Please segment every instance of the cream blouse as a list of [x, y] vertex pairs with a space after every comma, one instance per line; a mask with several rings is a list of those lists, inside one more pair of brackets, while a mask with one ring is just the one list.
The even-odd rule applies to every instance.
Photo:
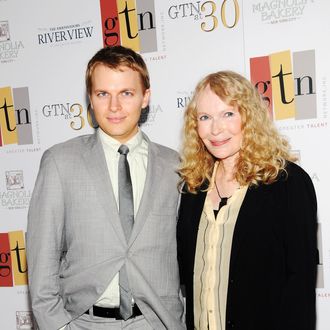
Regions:
[[[236, 220], [241, 206], [247, 190], [247, 186], [239, 188], [228, 200], [226, 205], [222, 207], [215, 218], [213, 207], [208, 192], [204, 205], [199, 225], [195, 258], [194, 273], [194, 319], [195, 329], [200, 330], [225, 330], [225, 326], [226, 306], [230, 260], [232, 241]], [[216, 162], [211, 181], [213, 184], [218, 164]]]

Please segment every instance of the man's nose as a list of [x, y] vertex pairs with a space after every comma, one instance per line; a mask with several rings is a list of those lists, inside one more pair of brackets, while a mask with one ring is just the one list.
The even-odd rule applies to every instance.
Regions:
[[109, 103], [109, 107], [110, 111], [115, 112], [119, 110], [121, 106], [120, 103], [120, 102], [117, 96], [112, 96], [110, 99]]

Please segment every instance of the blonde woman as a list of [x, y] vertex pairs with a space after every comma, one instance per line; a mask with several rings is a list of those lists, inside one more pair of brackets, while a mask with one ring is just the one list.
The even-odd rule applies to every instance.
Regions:
[[211, 330], [310, 330], [315, 329], [315, 282], [317, 259], [316, 232], [316, 198], [312, 181], [306, 172], [293, 162], [288, 143], [276, 130], [269, 117], [267, 109], [257, 91], [247, 79], [234, 72], [224, 71], [208, 75], [197, 86], [193, 97], [185, 113], [184, 140], [180, 173], [184, 184], [177, 232], [178, 244], [178, 257], [182, 284], [186, 286], [186, 317], [187, 329]]

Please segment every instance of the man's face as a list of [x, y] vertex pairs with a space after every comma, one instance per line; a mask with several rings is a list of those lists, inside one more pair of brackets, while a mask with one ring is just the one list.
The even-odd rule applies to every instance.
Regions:
[[94, 111], [96, 121], [104, 132], [121, 143], [125, 143], [137, 133], [138, 129], [138, 122], [140, 118], [141, 109], [147, 107], [149, 100], [150, 90], [143, 91], [142, 83], [138, 72], [123, 66], [115, 70], [111, 69], [103, 64], [99, 64], [95, 68], [92, 74], [92, 86], [90, 98], [91, 104]]

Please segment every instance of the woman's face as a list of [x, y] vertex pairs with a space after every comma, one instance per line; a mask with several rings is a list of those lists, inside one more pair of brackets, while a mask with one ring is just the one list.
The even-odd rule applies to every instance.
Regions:
[[236, 160], [239, 154], [243, 136], [242, 131], [241, 115], [240, 114], [237, 107], [229, 105], [224, 102], [207, 86], [199, 95], [196, 100], [197, 112], [198, 133], [209, 152], [218, 159], [226, 162], [229, 161]]

